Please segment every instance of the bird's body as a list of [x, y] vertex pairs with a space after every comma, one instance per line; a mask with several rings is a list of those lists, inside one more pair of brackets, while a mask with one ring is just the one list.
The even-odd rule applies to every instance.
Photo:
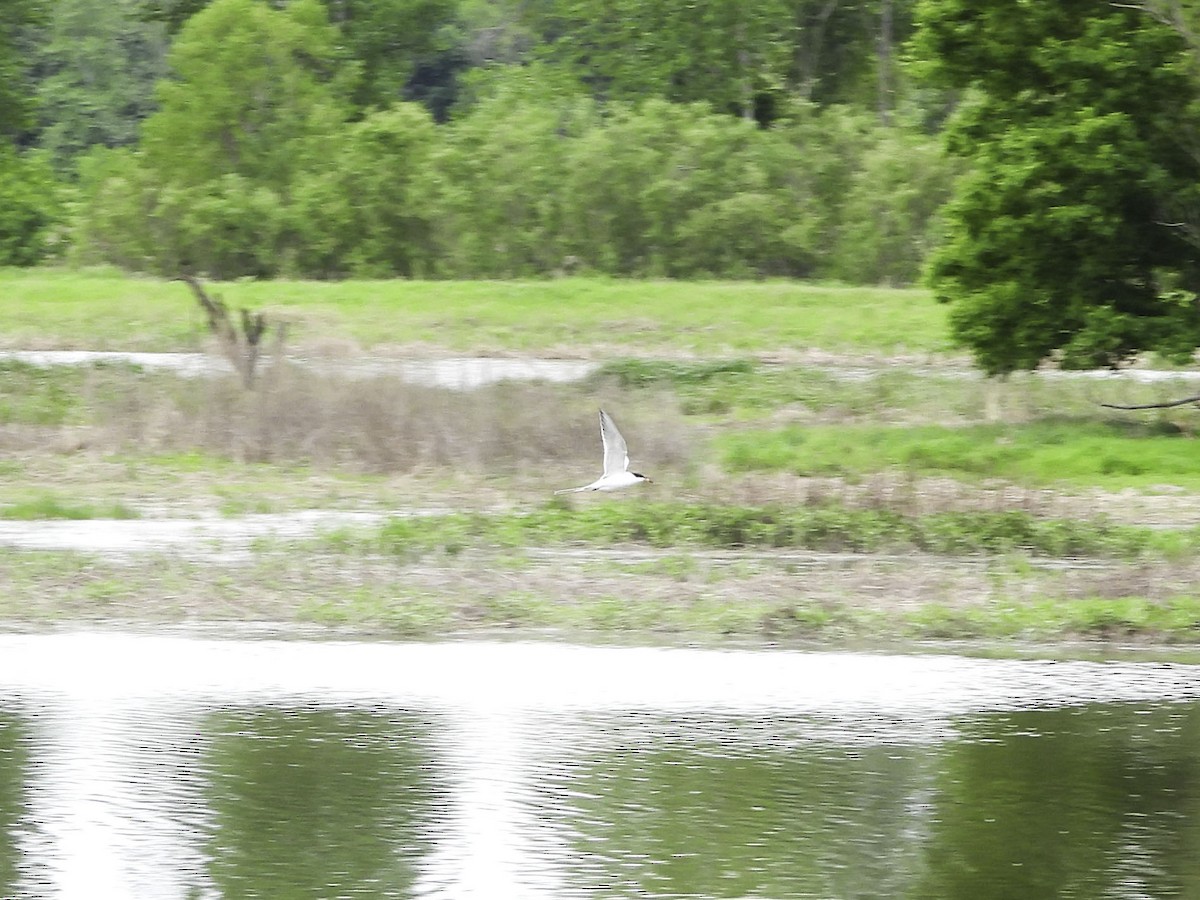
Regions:
[[627, 444], [610, 415], [601, 409], [599, 413], [604, 456], [603, 476], [590, 484], [581, 487], [557, 490], [556, 494], [590, 491], [613, 491], [633, 486], [640, 483], [650, 483], [650, 479], [643, 475], [629, 471], [629, 461]]

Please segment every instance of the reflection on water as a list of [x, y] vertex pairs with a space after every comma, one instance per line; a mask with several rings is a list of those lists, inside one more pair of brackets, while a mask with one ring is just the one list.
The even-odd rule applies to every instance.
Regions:
[[[848, 747], [799, 740], [728, 739], [744, 722], [687, 723], [658, 720], [617, 728], [618, 737], [589, 754], [587, 762], [549, 777], [550, 808], [558, 809], [559, 826], [574, 834], [574, 852], [566, 862], [579, 895], [615, 897], [898, 897], [929, 898], [1096, 897], [1200, 897], [1200, 705], [1191, 704], [1090, 706], [990, 714], [967, 719], [962, 736], [943, 745], [886, 741], [880, 745]], [[785, 731], [799, 736], [804, 725], [793, 721]]]
[[928, 850], [929, 866], [919, 896], [990, 898], [1020, 896], [1156, 898], [1200, 896], [1200, 707], [1195, 704], [1123, 707], [1100, 705], [991, 716], [967, 724], [964, 737], [947, 757], [937, 777], [937, 817]]
[[928, 828], [931, 781], [943, 751], [936, 745], [886, 743], [848, 747], [805, 739], [806, 721], [785, 721], [779, 741], [771, 738], [772, 723], [733, 719], [677, 721], [653, 718], [621, 723], [611, 737], [567, 773], [556, 773], [549, 779], [550, 807], [560, 810], [561, 827], [574, 834], [574, 852], [568, 860], [572, 885], [583, 895], [615, 897], [899, 897], [914, 880]]
[[429, 853], [438, 825], [437, 811], [445, 807], [444, 786], [427, 745], [435, 726], [430, 720], [386, 710], [287, 708], [260, 708], [213, 713], [202, 723], [211, 747], [204, 759], [210, 820], [206, 842], [209, 875], [224, 897], [349, 896], [369, 885], [371, 896], [411, 896], [420, 861]]
[[28, 765], [27, 752], [28, 748], [26, 723], [0, 702], [0, 896], [5, 896], [16, 882], [19, 857], [18, 834], [26, 826], [25, 779]]
[[801, 898], [1200, 897], [1200, 669], [1181, 665], [966, 659], [961, 657], [590, 647], [526, 643], [398, 644], [315, 643], [92, 634], [0, 637], [0, 896], [6, 897]]

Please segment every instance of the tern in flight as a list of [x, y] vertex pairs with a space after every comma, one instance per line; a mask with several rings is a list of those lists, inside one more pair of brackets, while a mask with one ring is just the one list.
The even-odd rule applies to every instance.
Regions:
[[611, 416], [601, 408], [599, 412], [601, 434], [603, 446], [603, 475], [591, 484], [580, 487], [555, 491], [556, 494], [590, 491], [612, 491], [625, 488], [641, 483], [651, 483], [651, 479], [643, 475], [629, 471], [629, 461], [627, 445]]

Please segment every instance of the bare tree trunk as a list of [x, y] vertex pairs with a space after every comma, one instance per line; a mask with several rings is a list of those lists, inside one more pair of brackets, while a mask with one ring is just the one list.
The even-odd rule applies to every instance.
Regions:
[[877, 38], [877, 61], [878, 111], [883, 125], [890, 124], [891, 113], [894, 103], [893, 61], [894, 39], [893, 0], [881, 0], [879, 26]]
[[814, 20], [804, 22], [801, 27], [805, 45], [802, 49], [797, 41], [797, 70], [800, 75], [798, 89], [800, 93], [806, 100], [810, 100], [817, 83], [820, 79], [820, 60], [824, 46], [825, 32], [830, 18], [838, 7], [840, 0], [826, 0]]
[[751, 75], [751, 52], [747, 45], [745, 22], [739, 22], [736, 29], [736, 37], [738, 45], [737, 55], [739, 70], [739, 88], [740, 114], [742, 119], [751, 120], [754, 116], [753, 87]]
[[[240, 333], [225, 303], [218, 297], [210, 296], [196, 277], [184, 274], [179, 278], [189, 285], [206, 315], [210, 329], [216, 337], [224, 355], [239, 375], [245, 388], [252, 390], [255, 386], [262, 338], [267, 329], [267, 320], [263, 313], [253, 313], [245, 309], [240, 310], [241, 328]], [[287, 323], [279, 323], [276, 328], [276, 354], [281, 354]]]

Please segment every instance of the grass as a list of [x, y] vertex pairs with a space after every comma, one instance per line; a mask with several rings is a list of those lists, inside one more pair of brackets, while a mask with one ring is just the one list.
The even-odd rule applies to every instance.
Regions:
[[606, 632], [680, 633], [789, 640], [918, 640], [1030, 641], [1084, 639], [1118, 640], [1147, 639], [1180, 644], [1200, 639], [1200, 598], [1188, 595], [1157, 602], [1140, 597], [1092, 598], [1070, 601], [1053, 598], [954, 605], [934, 604], [885, 616], [849, 603], [755, 602], [732, 604], [706, 599], [683, 602], [662, 598], [640, 599], [600, 594], [569, 603], [519, 592], [494, 595], [473, 603], [456, 603], [450, 599], [400, 593], [387, 596], [361, 592], [345, 601], [311, 606], [300, 612], [300, 620], [340, 626], [365, 626], [403, 636], [427, 636], [455, 628], [546, 628]]
[[[211, 286], [231, 306], [266, 310], [292, 322], [291, 339], [301, 345], [341, 339], [366, 347], [422, 344], [456, 352], [516, 351], [530, 353], [596, 350], [615, 347], [650, 355], [679, 352], [726, 355], [808, 347], [847, 352], [931, 354], [948, 351], [944, 311], [926, 291], [774, 282], [672, 282], [575, 278], [545, 281], [495, 282], [351, 281], [347, 282], [241, 281]], [[0, 306], [0, 332], [11, 346], [135, 350], [194, 350], [205, 337], [203, 316], [183, 283], [97, 271], [0, 269], [0, 291], [8, 301]]]
[[642, 544], [657, 548], [691, 547], [712, 549], [779, 548], [858, 553], [918, 551], [940, 554], [1006, 553], [1016, 551], [1055, 557], [1095, 556], [1133, 558], [1148, 554], [1184, 555], [1200, 549], [1200, 530], [1173, 531], [1112, 524], [1105, 520], [1043, 519], [1026, 512], [949, 512], [917, 516], [889, 510], [822, 506], [743, 507], [705, 504], [634, 502], [574, 506], [555, 499], [535, 510], [515, 513], [482, 513], [394, 518], [357, 544], [340, 531], [330, 539], [340, 549], [378, 550], [409, 557], [437, 551], [454, 555], [471, 548], [545, 546], [568, 544], [601, 545]]
[[672, 392], [685, 415], [716, 415], [734, 413], [744, 416], [798, 403], [813, 409], [826, 408], [846, 402], [844, 386], [833, 374], [795, 367], [769, 369], [747, 359], [708, 361], [677, 361], [624, 358], [605, 363], [590, 378], [598, 390], [610, 382], [627, 391], [652, 390]]
[[[297, 347], [426, 347], [451, 352], [561, 353], [606, 359], [593, 378], [571, 385], [507, 385], [464, 393], [416, 387], [391, 378], [355, 379], [283, 365], [251, 395], [226, 378], [194, 380], [128, 366], [45, 368], [0, 362], [0, 516], [19, 519], [133, 516], [137, 508], [244, 515], [319, 507], [374, 511], [436, 507], [477, 511], [392, 519], [380, 528], [347, 527], [304, 540], [257, 539], [238, 563], [168, 555], [127, 560], [0, 549], [0, 616], [9, 620], [296, 621], [404, 636], [502, 628], [731, 636], [783, 640], [1059, 639], [1195, 641], [1200, 638], [1200, 529], [1119, 524], [1091, 513], [1092, 491], [1137, 493], [1153, 516], [1120, 508], [1123, 520], [1172, 522], [1200, 484], [1191, 410], [1122, 415], [1099, 411], [1096, 399], [1147, 403], [1179, 387], [1022, 376], [999, 382], [979, 380], [945, 356], [944, 311], [921, 292], [770, 283], [680, 283], [566, 279], [542, 282], [235, 283], [215, 287], [234, 306], [262, 307], [293, 320]], [[161, 350], [204, 346], [204, 321], [182, 284], [100, 272], [0, 271], [0, 332], [9, 346]], [[638, 496], [545, 500], [549, 489], [595, 475], [595, 406], [616, 410], [637, 462], [658, 483]], [[815, 347], [839, 356], [837, 367], [825, 368], [764, 362]], [[927, 479], [953, 479], [956, 495], [938, 496]], [[914, 354], [924, 365], [904, 368], [879, 357]], [[1029, 500], [1044, 493], [1072, 501], [1065, 507]], [[1030, 488], [1015, 502], [994, 486]]]
[[23, 500], [5, 505], [0, 505], [0, 519], [32, 521], [37, 520], [60, 519], [80, 520], [97, 519], [133, 519], [139, 517], [139, 513], [124, 503], [118, 502], [107, 504], [82, 503], [51, 493], [38, 492]]
[[570, 563], [522, 586], [511, 586], [509, 577], [483, 579], [495, 566], [494, 556], [462, 561], [462, 576], [431, 582], [418, 579], [413, 570], [394, 563], [372, 562], [359, 566], [294, 552], [282, 546], [257, 555], [240, 570], [169, 556], [118, 563], [72, 553], [0, 550], [0, 577], [10, 590], [0, 592], [0, 615], [10, 621], [38, 623], [116, 619], [144, 622], [218, 622], [247, 620], [290, 622], [397, 637], [426, 637], [503, 629], [591, 635], [673, 635], [699, 639], [718, 637], [823, 644], [962, 640], [999, 642], [1080, 640], [1183, 644], [1200, 640], [1200, 597], [1193, 593], [1168, 593], [1161, 596], [1041, 593], [1017, 597], [1008, 582], [983, 595], [929, 600], [913, 606], [888, 607], [856, 593], [814, 595], [785, 580], [773, 591], [753, 586], [744, 593], [728, 594], [746, 582], [744, 574], [730, 574], [727, 583], [679, 584], [671, 573], [613, 576], [587, 591], [570, 582]]
[[86, 374], [83, 370], [63, 367], [56, 369], [43, 368], [14, 361], [0, 360], [0, 425], [26, 424], [51, 426], [67, 424], [80, 418], [84, 412], [83, 386]]
[[958, 427], [931, 425], [910, 427], [870, 424], [792, 427], [764, 430], [755, 429], [724, 435], [716, 442], [723, 465], [735, 472], [782, 471], [798, 475], [857, 477], [887, 469], [897, 469], [920, 475], [947, 475], [967, 479], [998, 478], [1029, 485], [1067, 484], [1115, 491], [1127, 488], [1150, 489], [1165, 483], [1190, 490], [1200, 489], [1200, 457], [1191, 436], [1174, 429], [1122, 420], [1048, 421], [1017, 424], [975, 424]]
[[[770, 622], [779, 615], [774, 605], [750, 601], [734, 605], [709, 599], [684, 601], [668, 598], [635, 598], [611, 594], [599, 594], [563, 600], [524, 591], [499, 592], [472, 598], [435, 597], [403, 591], [387, 593], [360, 591], [348, 598], [308, 605], [299, 612], [299, 619], [326, 625], [364, 627], [406, 637], [421, 637], [453, 630], [512, 628], [561, 630], [592, 633], [690, 634], [697, 636], [763, 637], [779, 630]], [[802, 616], [793, 620], [806, 624], [809, 637], [826, 622], [804, 621]]]
[[1175, 641], [1192, 641], [1200, 639], [1200, 596], [1184, 595], [1157, 601], [1135, 596], [1107, 597], [1088, 597], [1072, 601], [1046, 597], [1025, 601], [994, 601], [986, 604], [953, 606], [934, 604], [906, 615], [906, 629], [911, 635], [924, 639], [1059, 639], [1073, 637], [1111, 640], [1150, 637]]

